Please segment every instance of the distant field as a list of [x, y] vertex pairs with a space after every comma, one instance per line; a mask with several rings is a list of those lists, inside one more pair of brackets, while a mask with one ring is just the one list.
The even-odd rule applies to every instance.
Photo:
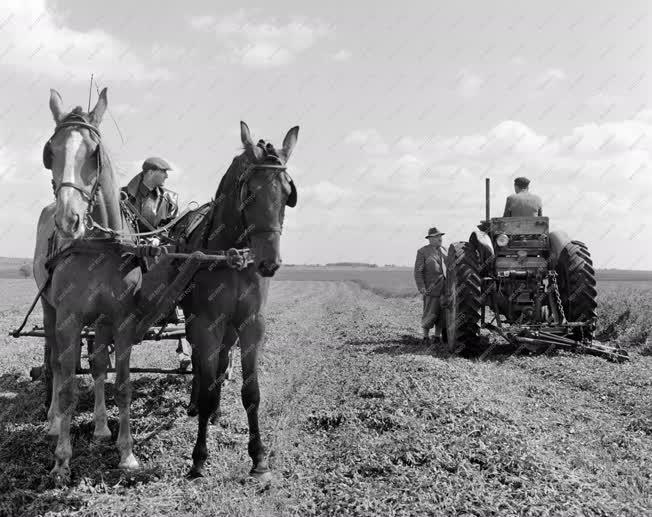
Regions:
[[388, 267], [369, 268], [361, 267], [313, 267], [293, 266], [291, 267], [282, 267], [275, 276], [275, 280], [314, 281], [351, 281], [366, 289], [387, 297], [410, 297], [418, 294], [414, 282], [412, 270], [408, 268]]
[[[633, 280], [636, 272], [607, 270], [598, 272], [598, 317], [597, 338], [604, 341], [614, 341], [624, 346], [634, 346], [643, 344], [652, 333], [652, 280]], [[275, 277], [276, 281], [290, 280], [295, 281], [350, 281], [365, 289], [387, 298], [410, 298], [418, 295], [415, 285], [411, 268], [317, 267], [292, 266], [282, 268]], [[611, 279], [618, 276], [625, 278], [618, 280]]]
[[[606, 341], [615, 341], [626, 346], [639, 345], [645, 342], [652, 333], [652, 272], [649, 280], [644, 280], [646, 272], [607, 270], [598, 270], [598, 339]], [[411, 268], [391, 267], [367, 267], [283, 266], [276, 275], [274, 281], [346, 281], [354, 283], [366, 290], [387, 298], [412, 298], [418, 295], [415, 285]], [[5, 272], [12, 272], [11, 278], [20, 278], [18, 269], [25, 260], [0, 258], [0, 279]], [[30, 290], [33, 286], [33, 280], [27, 280], [23, 286]], [[16, 299], [17, 292], [13, 291], [12, 301]], [[30, 302], [20, 297], [22, 304]]]
[[27, 258], [0, 257], [0, 278], [24, 278], [25, 276], [20, 272], [20, 268], [25, 264], [29, 265], [31, 271], [32, 258]]

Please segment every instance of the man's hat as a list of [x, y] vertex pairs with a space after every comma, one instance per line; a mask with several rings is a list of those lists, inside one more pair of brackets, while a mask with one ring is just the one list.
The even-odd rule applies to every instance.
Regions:
[[433, 227], [428, 230], [428, 234], [425, 238], [440, 236], [445, 234], [444, 232], [440, 232], [436, 227]]
[[144, 171], [155, 169], [168, 170], [172, 170], [172, 168], [168, 162], [161, 158], [157, 157], [150, 157], [143, 162], [142, 169]]
[[522, 188], [527, 188], [529, 185], [530, 181], [528, 178], [524, 177], [517, 177], [514, 181], [514, 183], [517, 187]]

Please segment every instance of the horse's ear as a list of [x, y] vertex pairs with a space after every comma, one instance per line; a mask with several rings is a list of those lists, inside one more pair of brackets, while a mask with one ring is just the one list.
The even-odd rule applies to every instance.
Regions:
[[90, 120], [93, 125], [98, 126], [101, 122], [108, 105], [107, 92], [107, 88], [104, 88], [100, 94], [97, 102], [90, 114]]
[[59, 93], [55, 89], [50, 89], [50, 97], [49, 106], [55, 122], [56, 124], [60, 121], [63, 110], [63, 104], [62, 99]]
[[299, 126], [295, 126], [289, 130], [285, 137], [283, 141], [283, 152], [287, 161], [288, 157], [289, 158], [296, 144], [298, 138]]
[[242, 142], [245, 147], [250, 146], [254, 146], [253, 140], [252, 140], [249, 128], [247, 124], [243, 121], [240, 121], [241, 139]]

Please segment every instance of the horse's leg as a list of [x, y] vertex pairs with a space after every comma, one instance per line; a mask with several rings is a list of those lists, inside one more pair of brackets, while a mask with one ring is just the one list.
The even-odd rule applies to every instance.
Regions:
[[192, 369], [192, 381], [190, 402], [187, 411], [187, 415], [191, 417], [197, 416], [198, 412], [199, 383], [199, 378], [198, 355], [195, 346], [193, 346], [191, 355]]
[[70, 436], [70, 429], [73, 412], [75, 408], [77, 391], [76, 372], [77, 359], [79, 352], [82, 324], [79, 318], [73, 313], [57, 314], [57, 323], [55, 331], [56, 345], [53, 351], [52, 359], [55, 387], [59, 388], [53, 397], [58, 399], [58, 406], [60, 421], [58, 440], [55, 452], [55, 465], [51, 472], [57, 484], [64, 484], [68, 482], [70, 477], [70, 468], [69, 463], [72, 456], [72, 450]]
[[[210, 418], [210, 423], [215, 424], [221, 416], [221, 389], [224, 384], [226, 376], [226, 371], [230, 363], [230, 353], [232, 342], [228, 341], [226, 335], [219, 351], [219, 357], [216, 381], [217, 397], [217, 406]], [[229, 333], [227, 329], [227, 337]]]
[[109, 359], [108, 347], [111, 341], [112, 335], [112, 330], [110, 325], [103, 323], [98, 323], [96, 327], [95, 339], [93, 345], [93, 350], [91, 351], [92, 358], [90, 362], [94, 383], [94, 430], [93, 437], [99, 439], [109, 439], [112, 433], [108, 427], [108, 420], [105, 402], [105, 384]]
[[[218, 370], [216, 374], [219, 384], [218, 391], [217, 408], [210, 417], [210, 423], [215, 425], [221, 414], [220, 406], [221, 392], [221, 388], [227, 376], [228, 367], [232, 369], [232, 347], [238, 338], [236, 331], [231, 325], [227, 325], [222, 344], [218, 363]], [[187, 410], [187, 414], [192, 417], [197, 416], [198, 412], [199, 383], [198, 368], [197, 364], [198, 359], [195, 353], [195, 347], [193, 346], [192, 358], [193, 364], [193, 376], [191, 396], [191, 400]]]
[[133, 440], [130, 430], [130, 406], [131, 402], [130, 361], [133, 337], [135, 333], [135, 320], [127, 316], [124, 322], [113, 326], [113, 333], [115, 348], [116, 371], [115, 388], [115, 399], [119, 409], [119, 430], [117, 440], [117, 446], [120, 453], [120, 458], [119, 468], [126, 469], [136, 469], [140, 466], [133, 452]]
[[193, 319], [191, 326], [192, 341], [195, 346], [196, 360], [199, 387], [198, 392], [198, 431], [196, 443], [193, 452], [193, 466], [189, 473], [190, 478], [194, 478], [203, 476], [204, 465], [208, 455], [206, 443], [208, 424], [210, 418], [217, 408], [221, 384], [216, 377], [220, 355], [218, 348], [221, 344], [225, 330], [224, 321], [212, 326], [212, 331], [210, 321], [200, 316]]
[[229, 326], [225, 338], [225, 343], [229, 346], [227, 347], [228, 353], [228, 362], [225, 366], [224, 380], [232, 381], [233, 371], [233, 356], [235, 344], [238, 340], [238, 336], [236, 330], [231, 326]]
[[253, 466], [250, 472], [251, 476], [268, 479], [271, 475], [266, 456], [266, 452], [260, 436], [258, 417], [258, 412], [260, 400], [260, 394], [258, 382], [257, 360], [259, 345], [263, 338], [265, 326], [262, 314], [258, 314], [255, 318], [248, 319], [239, 331], [243, 382], [241, 393], [243, 404], [247, 414], [249, 429], [249, 435], [248, 452], [253, 462]]
[[45, 372], [44, 379], [46, 391], [46, 400], [49, 400], [49, 407], [47, 415], [49, 426], [47, 434], [50, 436], [59, 436], [60, 423], [58, 394], [60, 389], [60, 371], [57, 363], [56, 368], [53, 365], [53, 352], [57, 349], [55, 332], [56, 322], [56, 311], [51, 305], [42, 298], [44, 332], [45, 336], [45, 350], [44, 359], [45, 363], [44, 368]]

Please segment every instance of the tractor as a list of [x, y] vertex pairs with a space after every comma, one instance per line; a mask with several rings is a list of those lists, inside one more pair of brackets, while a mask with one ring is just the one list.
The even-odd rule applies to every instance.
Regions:
[[486, 178], [486, 218], [470, 236], [468, 242], [455, 242], [450, 245], [446, 261], [447, 271], [445, 295], [445, 333], [448, 352], [478, 354], [487, 350], [489, 340], [481, 338], [481, 328], [497, 333], [518, 349], [538, 353], [561, 349], [602, 356], [615, 361], [627, 361], [626, 351], [592, 342], [596, 326], [596, 278], [590, 254], [585, 243], [570, 238], [564, 231], [550, 231], [549, 217], [490, 217], [490, 180]]

